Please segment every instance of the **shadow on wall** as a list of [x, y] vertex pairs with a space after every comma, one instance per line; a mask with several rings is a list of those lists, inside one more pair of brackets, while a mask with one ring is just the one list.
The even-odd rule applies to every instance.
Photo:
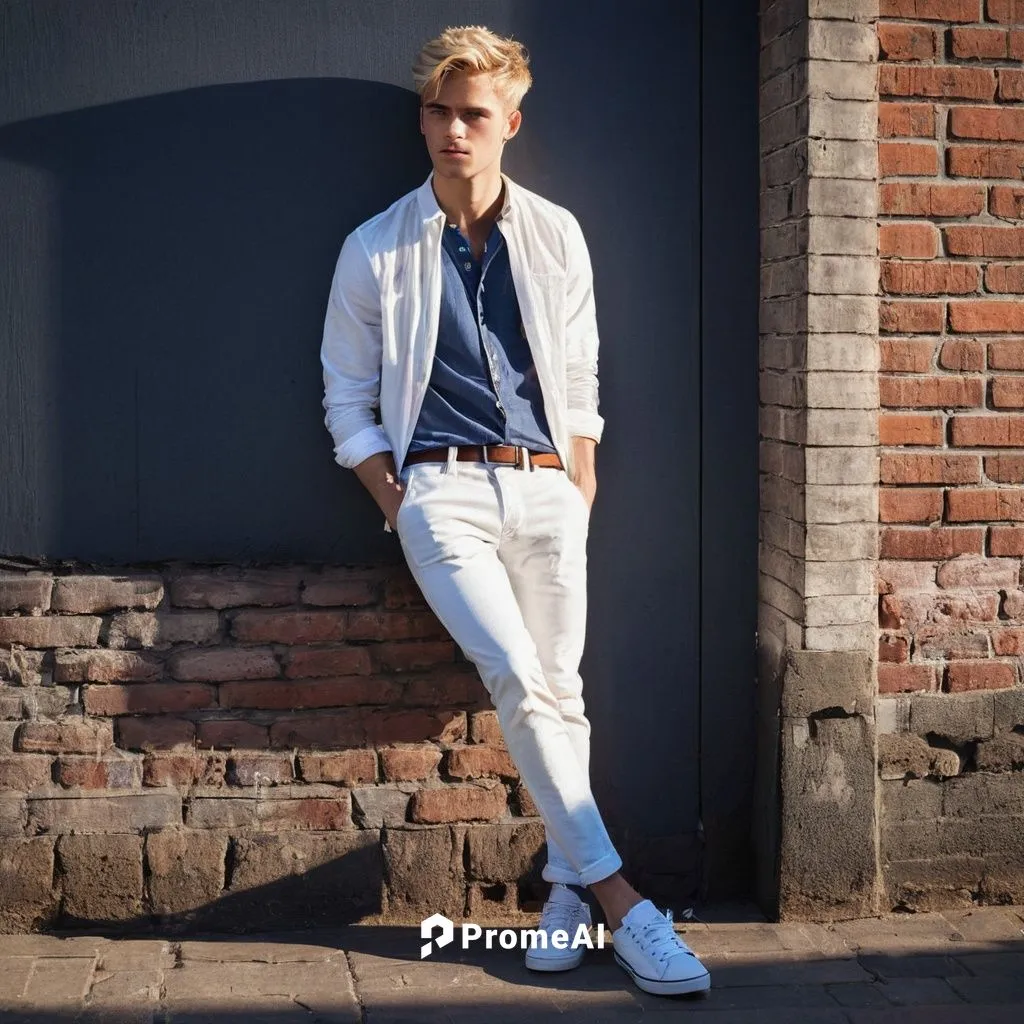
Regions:
[[6, 208], [17, 209], [0, 244], [0, 271], [11, 294], [10, 335], [0, 338], [0, 353], [24, 383], [25, 403], [8, 405], [2, 426], [11, 443], [0, 451], [0, 471], [24, 489], [0, 529], [3, 553], [117, 563], [163, 560], [398, 560], [398, 549], [353, 476], [335, 465], [323, 418], [319, 347], [330, 282], [341, 241], [352, 228], [422, 182], [431, 168], [418, 131], [416, 96], [394, 86], [351, 80], [296, 80], [205, 88], [42, 118], [0, 130]]

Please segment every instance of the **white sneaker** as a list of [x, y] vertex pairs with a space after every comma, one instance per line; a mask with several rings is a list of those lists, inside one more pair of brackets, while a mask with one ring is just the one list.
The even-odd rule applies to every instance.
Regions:
[[643, 900], [628, 911], [619, 928], [612, 933], [615, 960], [623, 967], [640, 989], [656, 995], [671, 995], [707, 991], [710, 987], [710, 974], [693, 951], [673, 930], [671, 910], [661, 914], [650, 900]]
[[539, 944], [525, 952], [525, 967], [538, 971], [563, 971], [577, 967], [582, 961], [587, 946], [581, 944], [575, 949], [569, 948], [559, 949], [551, 946], [551, 937], [553, 932], [560, 929], [566, 932], [571, 943], [580, 924], [585, 924], [589, 930], [592, 923], [590, 908], [577, 894], [561, 883], [553, 883], [548, 899], [543, 908], [538, 930], [546, 933], [548, 941], [545, 949]]

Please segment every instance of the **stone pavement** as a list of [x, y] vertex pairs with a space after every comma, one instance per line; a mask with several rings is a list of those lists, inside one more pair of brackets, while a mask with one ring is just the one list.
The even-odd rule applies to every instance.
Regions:
[[906, 914], [830, 925], [770, 924], [751, 906], [704, 909], [700, 920], [676, 926], [711, 968], [713, 989], [707, 997], [654, 998], [637, 990], [613, 961], [610, 947], [590, 953], [581, 969], [563, 974], [539, 975], [524, 970], [520, 950], [484, 949], [482, 941], [462, 950], [459, 939], [422, 961], [418, 927], [352, 926], [336, 930], [239, 937], [220, 936], [113, 939], [90, 936], [0, 936], [0, 1022], [34, 1024], [105, 1022], [112, 1024], [443, 1024], [544, 1024], [573, 1021], [610, 1024], [647, 1020], [667, 1024], [689, 1015], [707, 1024], [1020, 1024], [1024, 1019], [1024, 907], [997, 907], [928, 914]]

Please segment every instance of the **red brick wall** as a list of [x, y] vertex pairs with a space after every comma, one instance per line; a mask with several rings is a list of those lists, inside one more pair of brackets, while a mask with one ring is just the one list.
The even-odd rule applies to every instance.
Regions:
[[1019, 0], [881, 0], [879, 37], [880, 467], [880, 601], [879, 690], [879, 750], [882, 793], [881, 857], [890, 906], [926, 909], [961, 903], [1018, 901], [1024, 892], [1024, 703], [1020, 656], [1024, 651], [1024, 77], [1024, 3]]
[[882, 0], [879, 26], [879, 246], [881, 258], [881, 581], [879, 688], [884, 693], [1012, 687], [1020, 680], [1017, 656], [1024, 648], [1024, 592], [1019, 589], [1024, 536], [1024, 228], [1024, 3], [1000, 0]]
[[[195, 920], [238, 927], [383, 916], [390, 919], [520, 909], [543, 831], [501, 739], [487, 693], [402, 570], [298, 567], [258, 570], [169, 568], [164, 572], [98, 575], [79, 571], [5, 571], [0, 579], [0, 931], [79, 921]], [[281, 901], [272, 894], [291, 873], [335, 863], [331, 884]]]

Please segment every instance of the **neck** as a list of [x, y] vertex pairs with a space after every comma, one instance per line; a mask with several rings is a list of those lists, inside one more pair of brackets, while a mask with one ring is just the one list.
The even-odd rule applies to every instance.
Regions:
[[503, 196], [503, 182], [498, 168], [492, 172], [467, 179], [444, 178], [436, 174], [432, 175], [432, 186], [436, 198], [449, 223], [455, 223], [461, 230], [465, 231], [495, 220], [500, 210]]

